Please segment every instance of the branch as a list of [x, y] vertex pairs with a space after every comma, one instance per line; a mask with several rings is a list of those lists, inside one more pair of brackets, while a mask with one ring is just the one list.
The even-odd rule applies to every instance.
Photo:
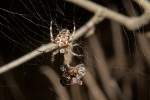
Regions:
[[147, 0], [135, 0], [133, 1], [139, 4], [139, 5], [143, 7], [145, 11], [149, 11], [150, 9], [150, 2]]
[[150, 17], [149, 10], [148, 10], [150, 6], [149, 7], [150, 3], [148, 1], [144, 0], [134, 0], [136, 3], [140, 5], [144, 8], [145, 12], [144, 14], [138, 17], [128, 17], [121, 14], [113, 11], [107, 8], [97, 4], [91, 1], [85, 0], [65, 0], [67, 1], [75, 4], [82, 7], [87, 10], [91, 12], [96, 13], [98, 11], [102, 12], [102, 16], [105, 18], [107, 18], [115, 21], [120, 23], [121, 24], [125, 26], [129, 29], [131, 30], [135, 30], [139, 28], [144, 25], [148, 24], [150, 20]]
[[61, 85], [59, 81], [59, 77], [55, 71], [49, 67], [47, 66], [42, 66], [40, 69], [40, 70], [43, 74], [47, 76], [47, 77], [50, 81], [54, 87], [55, 90], [59, 98], [58, 100], [69, 100], [69, 96], [67, 91], [66, 88]]
[[148, 39], [146, 35], [139, 33], [138, 32], [137, 39], [137, 40], [139, 44], [140, 49], [143, 54], [143, 55], [150, 66], [150, 51], [149, 53], [150, 48]]
[[0, 74], [1, 74], [14, 68], [15, 68], [20, 65], [38, 56], [39, 55], [40, 55], [44, 52], [49, 52], [57, 48], [58, 48], [56, 44], [49, 43], [49, 44], [44, 45], [27, 54], [9, 63], [5, 65], [0, 67]]
[[[89, 40], [89, 44], [91, 51], [92, 51], [95, 62], [94, 64], [95, 64], [96, 67], [97, 65], [96, 69], [98, 72], [98, 76], [100, 77], [102, 85], [103, 85], [104, 90], [109, 98], [109, 99], [113, 100], [117, 100], [117, 94], [121, 100], [125, 100], [124, 95], [122, 94], [120, 89], [116, 82], [111, 76], [108, 68], [109, 68], [106, 61], [105, 56], [101, 47], [101, 46], [98, 41], [97, 37], [94, 34]], [[94, 46], [93, 44], [94, 42]]]
[[[44, 53], [42, 52], [50, 52], [58, 48], [59, 47], [55, 44], [51, 43], [44, 45], [27, 54], [9, 63], [5, 65], [0, 67], [0, 74], [1, 74], [14, 68], [15, 68], [20, 65], [40, 55]], [[72, 41], [71, 42], [76, 40], [82, 36], [91, 28], [96, 24], [102, 20], [98, 20], [101, 19], [99, 16], [100, 13], [99, 12], [94, 15], [96, 16], [94, 16], [83, 26], [78, 30], [77, 31], [73, 37]]]
[[149, 39], [150, 37], [150, 32], [147, 32], [146, 35]]
[[104, 95], [102, 91], [99, 87], [95, 80], [94, 79], [94, 78], [90, 72], [88, 70], [85, 77], [84, 76], [84, 81], [88, 88], [90, 93], [93, 95], [94, 99], [95, 100], [107, 100], [105, 95]]

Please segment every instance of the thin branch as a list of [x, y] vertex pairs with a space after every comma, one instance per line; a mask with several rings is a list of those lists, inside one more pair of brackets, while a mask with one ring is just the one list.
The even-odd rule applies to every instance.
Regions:
[[146, 35], [149, 39], [150, 37], [150, 32], [147, 32]]
[[150, 20], [150, 16], [148, 8], [150, 7], [150, 5], [149, 7], [150, 3], [148, 1], [144, 0], [133, 0], [136, 1], [137, 4], [141, 5], [145, 10], [145, 13], [142, 15], [138, 17], [128, 17], [116, 12], [109, 9], [93, 2], [88, 0], [65, 0], [67, 1], [75, 4], [84, 8], [85, 9], [90, 11], [91, 12], [96, 13], [98, 11], [102, 12], [102, 16], [105, 18], [107, 18], [115, 21], [120, 23], [121, 24], [125, 26], [129, 29], [131, 30], [135, 30], [139, 28], [144, 25], [148, 24]]
[[17, 81], [16, 81], [14, 76], [13, 73], [9, 72], [9, 73], [4, 74], [5, 82], [6, 80], [7, 87], [9, 87], [9, 89], [11, 92], [15, 100], [26, 100], [26, 98], [21, 89], [20, 86], [19, 86]]
[[145, 9], [145, 11], [150, 11], [150, 2], [147, 0], [135, 0], [133, 1], [137, 3]]
[[[132, 100], [133, 96], [133, 88], [132, 90], [133, 77], [135, 77], [135, 72], [132, 76], [131, 74], [130, 77], [127, 77], [122, 80], [123, 81], [122, 84], [122, 89], [123, 93], [126, 97], [128, 100]], [[123, 1], [123, 3], [127, 13], [129, 14], [127, 15], [134, 16], [138, 15], [138, 13], [136, 9], [135, 10], [135, 6], [134, 8], [133, 5], [131, 1], [132, 0], [125, 0], [127, 1]], [[136, 40], [133, 46], [135, 48], [134, 53], [135, 51], [135, 56], [137, 56], [136, 53], [137, 55], [137, 50], [136, 45], [137, 43]], [[138, 2], [142, 0], [135, 0], [135, 2], [136, 2], [140, 5], [142, 5]], [[133, 68], [134, 72], [137, 68], [136, 67], [138, 66], [133, 66]], [[133, 34], [135, 38], [137, 34], [134, 34], [133, 32]], [[145, 9], [146, 12], [148, 10], [144, 8], [145, 6], [142, 7]], [[137, 60], [134, 61], [137, 63]], [[129, 71], [131, 70], [133, 69], [129, 69]], [[127, 65], [126, 68], [127, 70]], [[125, 48], [124, 49], [125, 51]]]
[[72, 100], [84, 100], [83, 96], [82, 95], [81, 87], [79, 86], [71, 86], [71, 88], [70, 88]]
[[[6, 85], [9, 89], [12, 94], [12, 96], [13, 96], [15, 100], [26, 100], [26, 99], [22, 91], [21, 92], [21, 88], [19, 87], [17, 82], [14, 77], [13, 73], [9, 72], [10, 73], [5, 73], [3, 76], [6, 83]], [[1, 66], [4, 62], [4, 61], [1, 55], [0, 56], [0, 64]]]
[[15, 68], [20, 65], [38, 56], [39, 55], [40, 55], [44, 52], [49, 52], [57, 48], [58, 48], [56, 44], [49, 43], [49, 44], [44, 45], [27, 54], [9, 63], [5, 65], [0, 67], [0, 74], [1, 74], [14, 68]]
[[[53, 50], [58, 48], [58, 47], [57, 45], [52, 43], [48, 43], [48, 44], [42, 46], [27, 54], [9, 63], [5, 65], [0, 67], [0, 74], [1, 74], [14, 68], [15, 68], [20, 65], [40, 55], [44, 53], [42, 52], [49, 52], [53, 51]], [[87, 31], [96, 24], [100, 22], [102, 20], [99, 20], [99, 18], [102, 19], [99, 17], [100, 13], [99, 12], [97, 13], [83, 26], [78, 30], [77, 31], [74, 36], [71, 42], [76, 40], [85, 34], [86, 34]]]
[[[124, 45], [123, 36], [121, 28], [121, 26], [117, 23], [113, 21], [111, 21], [112, 36], [113, 40], [113, 44], [114, 48], [113, 46], [116, 61], [117, 65], [117, 66], [122, 67], [123, 70], [124, 68], [124, 66], [125, 68], [127, 64], [125, 63], [127, 63], [126, 60], [125, 49]], [[112, 6], [112, 8], [116, 10], [117, 12], [117, 9], [116, 8]], [[121, 74], [123, 74], [122, 72]]]
[[[119, 94], [120, 98], [123, 100], [124, 98], [121, 92], [119, 91], [121, 91], [118, 86], [114, 79], [112, 78], [108, 69], [108, 66], [102, 49], [95, 35], [93, 35], [89, 40], [90, 49], [93, 51], [93, 55], [96, 63], [95, 64], [97, 67], [96, 68], [98, 72], [99, 77], [101, 78], [103, 87], [104, 87], [104, 91], [105, 91], [109, 98], [109, 99], [113, 100], [117, 100], [117, 94]], [[94, 46], [93, 44], [94, 42]]]
[[66, 89], [67, 88], [65, 88], [60, 84], [58, 75], [57, 74], [54, 70], [47, 66], [42, 66], [41, 68], [41, 72], [45, 75], [46, 75], [49, 80], [50, 80], [53, 85], [56, 92], [59, 98], [59, 100], [69, 100], [69, 95]]
[[91, 73], [88, 71], [87, 72], [85, 78], [84, 76], [84, 81], [86, 84], [88, 88], [90, 93], [93, 95], [94, 99], [95, 100], [107, 100], [101, 89], [99, 87]]
[[140, 32], [137, 36], [137, 40], [139, 44], [140, 49], [148, 63], [150, 66], [150, 51], [149, 53], [150, 48], [148, 38], [145, 38], [147, 37], [143, 34], [140, 34]]

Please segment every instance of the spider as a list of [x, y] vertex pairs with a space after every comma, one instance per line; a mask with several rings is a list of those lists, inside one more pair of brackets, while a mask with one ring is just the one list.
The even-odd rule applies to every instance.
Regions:
[[66, 29], [63, 29], [60, 31], [59, 32], [54, 39], [54, 36], [53, 38], [52, 27], [52, 22], [51, 20], [50, 27], [50, 38], [51, 42], [55, 43], [59, 46], [59, 50], [58, 48], [57, 50], [53, 52], [52, 57], [52, 61], [54, 61], [54, 58], [56, 54], [61, 53], [65, 55], [66, 54], [67, 55], [68, 53], [68, 56], [70, 52], [71, 55], [77, 56], [81, 56], [83, 55], [79, 55], [73, 52], [72, 50], [74, 46], [78, 46], [78, 44], [73, 44], [75, 43], [71, 42], [73, 36], [74, 36], [76, 28], [75, 29], [75, 24], [74, 26], [72, 34], [71, 34], [70, 30]]
[[83, 81], [82, 80], [86, 73], [85, 65], [83, 64], [79, 64], [75, 66], [69, 66], [65, 65], [61, 67], [61, 71], [63, 72], [61, 82], [63, 85], [83, 85]]

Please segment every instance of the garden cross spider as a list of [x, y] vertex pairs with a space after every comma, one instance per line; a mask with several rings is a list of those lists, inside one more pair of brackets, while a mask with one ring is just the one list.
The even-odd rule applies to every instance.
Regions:
[[59, 46], [59, 50], [58, 48], [57, 50], [53, 52], [52, 57], [52, 59], [50, 60], [54, 61], [54, 58], [56, 54], [61, 53], [65, 55], [82, 56], [83, 55], [79, 55], [73, 52], [72, 50], [74, 46], [78, 46], [78, 44], [73, 44], [72, 39], [73, 35], [74, 36], [76, 28], [75, 29], [75, 24], [74, 26], [72, 34], [71, 34], [70, 30], [66, 29], [62, 29], [56, 36], [55, 38], [53, 37], [52, 28], [52, 22], [51, 20], [50, 27], [50, 38], [51, 42], [55, 43]]

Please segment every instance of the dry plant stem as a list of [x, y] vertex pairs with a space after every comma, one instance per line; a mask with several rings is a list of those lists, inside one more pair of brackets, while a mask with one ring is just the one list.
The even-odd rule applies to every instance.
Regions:
[[147, 12], [148, 11], [150, 10], [150, 2], [147, 0], [134, 0], [134, 1], [144, 8]]
[[124, 5], [124, 7], [128, 15], [132, 16], [135, 15], [136, 17], [136, 10], [135, 10], [131, 0], [127, 0], [125, 1], [123, 0], [122, 2]]
[[85, 83], [87, 86], [89, 90], [89, 92], [91, 92], [92, 96], [93, 94], [94, 100], [107, 100], [101, 89], [98, 87], [98, 85], [95, 80], [91, 73], [88, 71], [87, 72], [87, 73], [85, 77], [84, 78]]
[[[114, 92], [115, 91], [110, 88], [110, 87], [112, 83], [111, 82], [110, 73], [109, 73], [107, 68], [108, 68], [105, 59], [104, 61], [104, 56], [101, 49], [100, 48], [102, 47], [99, 47], [99, 44], [95, 35], [93, 35], [89, 40], [90, 45], [92, 50], [94, 54], [93, 54], [96, 61], [96, 63], [97, 67], [96, 67], [98, 71], [98, 73], [102, 80], [102, 83], [104, 87], [105, 91], [109, 97], [110, 98], [113, 100], [117, 100], [115, 96], [114, 98], [115, 95]], [[93, 44], [94, 42], [94, 46]], [[95, 48], [97, 49], [94, 49]]]
[[83, 100], [83, 99], [81, 91], [80, 86], [71, 86], [71, 93], [72, 99], [70, 100]]
[[146, 35], [149, 39], [150, 37], [150, 32], [147, 32]]
[[[5, 80], [6, 84], [6, 85], [9, 89], [12, 94], [12, 96], [13, 96], [15, 100], [25, 100], [25, 97], [22, 92], [15, 79], [13, 73], [9, 72], [10, 73], [5, 73], [3, 76]], [[0, 64], [1, 66], [4, 62], [1, 56], [0, 57]]]
[[[84, 60], [86, 67], [88, 68], [94, 77], [96, 77], [96, 73], [95, 73], [95, 66], [93, 66], [96, 63], [94, 62], [94, 57], [92, 56], [92, 51], [90, 49], [88, 49], [89, 48], [89, 45], [87, 45], [86, 49], [84, 49], [84, 54], [87, 55], [85, 56]], [[88, 50], [87, 49], [88, 49]]]
[[[138, 17], [128, 17], [118, 13], [106, 8], [91, 1], [87, 0], [65, 0], [67, 1], [75, 4], [84, 8], [85, 9], [86, 9], [94, 13], [96, 13], [98, 11], [102, 12], [102, 16], [105, 18], [111, 19], [122, 24], [123, 25], [125, 25], [128, 29], [133, 30], [135, 30], [139, 28], [144, 25], [148, 24], [150, 20], [150, 15], [148, 10], [145, 10], [145, 13], [142, 15]], [[143, 7], [144, 8], [148, 8], [149, 6], [148, 7], [149, 3], [150, 2], [143, 0], [137, 0], [140, 1], [135, 3], [137, 3]], [[145, 2], [144, 3], [144, 4], [141, 3]], [[148, 4], [146, 4], [147, 2]]]
[[117, 23], [113, 21], [111, 21], [112, 32], [113, 36], [112, 34], [113, 38], [113, 47], [114, 45], [113, 49], [114, 48], [116, 63], [117, 67], [119, 67], [120, 68], [121, 66], [121, 71], [122, 69], [123, 71], [126, 65], [126, 61], [125, 50], [124, 46], [122, 33], [121, 28], [121, 26]]
[[[133, 94], [132, 84], [133, 80], [134, 74], [130, 77], [127, 77], [123, 79], [123, 83], [122, 88], [123, 86], [123, 92], [125, 96], [126, 96], [128, 100], [132, 100]], [[128, 15], [132, 16], [136, 16], [137, 14], [137, 12], [132, 3], [131, 0], [125, 0], [127, 1], [123, 1], [123, 3], [127, 13], [128, 13]], [[135, 48], [135, 53], [137, 51], [136, 48], [137, 50], [136, 45], [136, 40], [133, 47]], [[133, 70], [136, 70], [136, 66], [135, 65]], [[133, 33], [134, 37], [135, 37], [136, 34]], [[136, 2], [139, 4], [141, 3]], [[127, 34], [129, 33], [124, 33]], [[133, 69], [128, 69], [131, 70]], [[137, 0], [139, 1], [141, 0]]]
[[[101, 78], [104, 89], [107, 94], [109, 98], [109, 99], [113, 100], [117, 100], [117, 96], [119, 92], [120, 97], [122, 98], [124, 98], [120, 96], [122, 96], [122, 92], [121, 94], [120, 91], [119, 87], [118, 87], [116, 82], [114, 81], [110, 75], [108, 68], [108, 66], [106, 62], [105, 57], [103, 54], [104, 54], [101, 47], [100, 46], [100, 45], [95, 35], [93, 35], [89, 40], [90, 45], [92, 52], [93, 50], [93, 55], [96, 61], [96, 63], [97, 67], [96, 67], [100, 78]], [[93, 44], [94, 42], [94, 46]], [[95, 48], [97, 49], [94, 49]]]
[[72, 45], [69, 49], [68, 47], [68, 52], [64, 53], [64, 64], [68, 65], [69, 66], [71, 64], [73, 55], [72, 54], [73, 49]]
[[145, 58], [149, 64], [150, 66], [150, 51], [149, 53], [150, 47], [149, 42], [147, 38], [144, 34], [140, 34], [140, 32], [137, 36], [137, 40], [139, 44], [140, 49], [142, 52]]
[[49, 52], [57, 48], [58, 48], [56, 44], [49, 43], [49, 44], [44, 45], [27, 54], [9, 63], [5, 65], [0, 67], [0, 74], [1, 74], [18, 66], [36, 57], [39, 55], [40, 55], [44, 52]]
[[[114, 69], [117, 70], [111, 73], [114, 73], [116, 77], [125, 76], [126, 76], [127, 63], [126, 60], [125, 51], [123, 50], [125, 50], [122, 37], [121, 31], [121, 27], [119, 26], [120, 25], [114, 22], [112, 22], [112, 26], [113, 38], [114, 44], [113, 42], [114, 46], [115, 56], [116, 60], [116, 64], [114, 64], [118, 67]], [[123, 91], [124, 96], [126, 96], [126, 99], [131, 100], [132, 96], [131, 82], [129, 81], [131, 81], [130, 77], [128, 78], [126, 78], [122, 79], [122, 83]]]
[[[149, 41], [147, 39], [146, 35], [147, 35], [147, 37], [149, 33], [150, 35], [149, 31], [148, 33], [144, 33], [147, 34], [145, 35], [140, 33], [137, 34], [137, 40], [140, 46], [141, 51], [142, 51], [144, 56], [149, 64], [150, 64], [150, 56], [149, 49], [150, 51]], [[149, 16], [150, 18], [150, 3], [146, 0], [133, 0], [143, 7]], [[137, 13], [133, 8], [134, 13], [132, 13], [133, 16], [133, 14], [136, 15]], [[129, 12], [131, 15], [131, 10], [128, 10], [128, 14]]]
[[95, 27], [92, 27], [89, 31], [89, 33], [88, 31], [85, 37], [87, 38], [93, 35], [94, 33], [95, 35]]
[[[146, 80], [145, 82], [146, 79], [143, 80], [144, 77], [136, 77], [136, 80], [138, 89], [137, 92], [138, 90], [137, 96], [139, 97], [136, 97], [140, 100], [148, 100], [145, 98], [149, 96], [145, 96], [147, 95], [145, 94], [150, 95], [146, 93], [147, 89]], [[138, 49], [136, 49], [135, 59], [135, 63], [136, 62], [134, 66], [136, 66], [135, 69], [136, 72], [144, 73], [144, 68], [145, 70], [144, 65], [142, 61], [141, 55]]]
[[14, 99], [17, 100], [26, 100], [25, 97], [22, 92], [20, 88], [15, 79], [13, 74], [9, 72], [9, 73], [4, 74], [4, 76], [6, 83], [10, 90], [13, 95]]
[[[53, 50], [58, 48], [59, 47], [55, 44], [51, 43], [44, 45], [27, 54], [9, 63], [5, 65], [0, 67], [0, 74], [1, 74], [14, 68], [34, 58], [38, 56], [39, 55], [40, 55], [44, 52], [48, 52], [53, 51]], [[77, 31], [74, 36], [72, 40], [73, 41], [77, 40], [79, 38], [85, 34], [86, 34], [87, 31], [96, 24], [100, 22], [102, 20], [99, 20], [99, 13], [96, 13], [87, 23], [78, 30]]]
[[53, 85], [56, 92], [59, 98], [59, 100], [71, 100], [69, 98], [69, 94], [67, 92], [66, 88], [65, 88], [61, 85], [59, 81], [60, 81], [59, 78], [57, 74], [54, 70], [47, 66], [43, 66], [41, 67], [41, 71], [44, 75], [48, 76], [47, 77]]

